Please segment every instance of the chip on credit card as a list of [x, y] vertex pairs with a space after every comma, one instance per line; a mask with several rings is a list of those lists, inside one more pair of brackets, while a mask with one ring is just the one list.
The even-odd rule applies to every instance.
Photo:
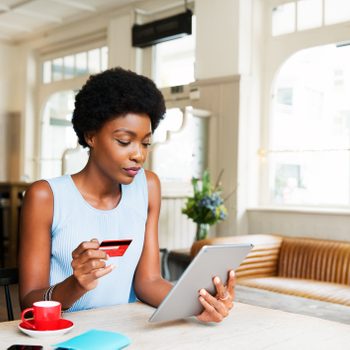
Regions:
[[121, 240], [105, 240], [101, 242], [100, 247], [99, 249], [104, 250], [110, 257], [123, 256], [125, 252], [129, 246], [132, 241], [131, 239], [125, 239]]

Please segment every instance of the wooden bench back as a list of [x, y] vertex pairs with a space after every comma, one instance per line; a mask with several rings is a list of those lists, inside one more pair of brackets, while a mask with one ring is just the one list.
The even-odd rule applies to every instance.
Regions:
[[253, 243], [254, 247], [236, 271], [236, 275], [238, 279], [242, 278], [257, 277], [271, 277], [277, 275], [279, 252], [282, 237], [273, 235], [242, 235], [240, 236], [232, 236], [211, 238], [195, 242], [192, 246], [191, 251], [191, 256], [194, 257], [204, 245], [223, 244]]
[[307, 238], [282, 237], [283, 239], [280, 250], [278, 265], [278, 276], [283, 277], [309, 279], [320, 281], [337, 283], [350, 285], [350, 242], [346, 242]]

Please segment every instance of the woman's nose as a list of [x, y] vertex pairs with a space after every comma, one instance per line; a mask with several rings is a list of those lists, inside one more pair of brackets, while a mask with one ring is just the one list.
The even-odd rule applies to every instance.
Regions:
[[137, 162], [137, 163], [141, 163], [144, 162], [145, 155], [143, 150], [142, 147], [143, 146], [136, 146], [131, 155], [131, 159]]

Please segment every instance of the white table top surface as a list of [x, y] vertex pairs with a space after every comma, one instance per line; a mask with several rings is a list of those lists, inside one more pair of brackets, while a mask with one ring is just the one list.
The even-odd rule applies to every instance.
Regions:
[[6, 322], [0, 323], [0, 350], [6, 349], [13, 344], [38, 344], [43, 345], [45, 349], [52, 349], [51, 345], [71, 338], [93, 328], [118, 332], [127, 335], [131, 340], [131, 345], [126, 349], [140, 349], [144, 350], [153, 349], [232, 349], [243, 350], [266, 349], [270, 350], [291, 349], [322, 349], [341, 350], [350, 348], [350, 325], [331, 321], [238, 303], [236, 303], [230, 315], [221, 324], [203, 324], [192, 318], [160, 324], [152, 324], [147, 321], [154, 309], [141, 303], [135, 303], [86, 311], [64, 314], [64, 317], [74, 322], [74, 327], [68, 334], [36, 339], [22, 333], [18, 328], [19, 321]]

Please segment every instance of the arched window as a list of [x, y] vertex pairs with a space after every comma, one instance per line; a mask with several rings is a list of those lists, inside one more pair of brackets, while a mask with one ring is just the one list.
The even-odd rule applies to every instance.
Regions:
[[348, 63], [350, 59], [350, 46], [327, 45], [319, 47], [303, 50], [295, 54], [285, 62], [276, 76], [274, 88], [270, 129], [270, 143], [267, 155], [269, 174], [270, 204], [284, 204], [320, 206], [350, 206], [350, 69]]
[[[73, 149], [77, 148], [77, 139], [71, 123], [72, 114], [74, 107], [75, 94], [72, 90], [54, 93], [48, 100], [44, 109], [42, 125], [41, 131], [42, 129], [40, 174], [41, 178], [48, 178], [61, 175], [62, 173], [62, 157], [67, 149]], [[86, 160], [87, 156], [86, 152], [81, 155]]]
[[100, 72], [106, 69], [108, 65], [108, 50], [107, 46], [94, 43], [85, 48], [81, 47], [71, 51], [60, 54], [52, 54], [50, 57], [42, 58], [42, 72], [40, 90], [42, 96], [43, 111], [41, 118], [40, 132], [41, 136], [40, 148], [39, 177], [44, 178], [59, 176], [65, 173], [73, 173], [79, 171], [86, 163], [88, 157], [87, 151], [78, 145], [76, 136], [71, 123], [72, 115], [74, 108], [75, 92], [83, 85], [90, 75]]

